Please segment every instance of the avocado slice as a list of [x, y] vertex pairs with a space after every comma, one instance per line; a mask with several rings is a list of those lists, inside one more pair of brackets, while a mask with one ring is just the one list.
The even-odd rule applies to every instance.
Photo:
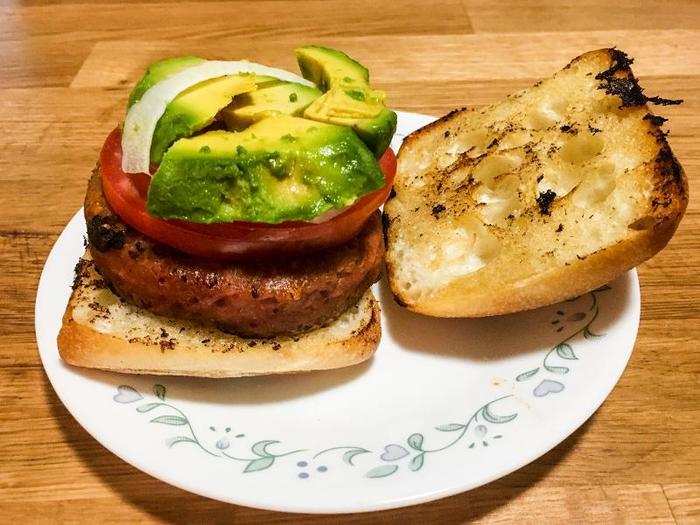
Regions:
[[367, 88], [339, 88], [335, 87], [313, 102], [304, 112], [304, 118], [351, 127], [376, 156], [380, 156], [388, 147], [397, 125], [397, 118], [395, 113], [384, 106], [385, 93]]
[[295, 50], [300, 68], [304, 77], [315, 82], [325, 92], [323, 96], [315, 100], [304, 112], [303, 116], [309, 119], [351, 127], [377, 157], [382, 155], [388, 146], [396, 130], [397, 118], [396, 114], [384, 106], [385, 93], [370, 88], [368, 70], [356, 61], [340, 51], [318, 46], [305, 46]]
[[390, 145], [392, 139], [397, 127], [397, 114], [393, 111], [385, 108], [374, 118], [355, 121], [352, 125], [352, 128], [378, 159]]
[[397, 114], [383, 105], [384, 93], [368, 88], [340, 88], [336, 87], [327, 92], [321, 97], [315, 100], [304, 112], [303, 116], [309, 119], [351, 127], [377, 157], [381, 156], [389, 145], [396, 130], [397, 122]]
[[282, 114], [298, 116], [316, 99], [321, 96], [321, 92], [316, 88], [293, 82], [279, 82], [268, 87], [260, 88], [260, 83], [256, 91], [246, 93], [236, 97], [231, 105], [225, 108], [221, 113], [228, 129], [236, 131], [243, 129], [263, 118], [277, 114]]
[[140, 100], [144, 93], [154, 85], [164, 79], [184, 69], [204, 62], [205, 60], [199, 57], [193, 56], [186, 56], [182, 57], [177, 57], [161, 60], [151, 64], [147, 69], [145, 73], [133, 89], [129, 97], [127, 109]]
[[252, 73], [247, 73], [243, 72], [245, 73], [240, 73], [241, 76], [247, 76], [251, 78], [255, 82], [257, 89], [260, 89], [273, 86], [285, 82], [277, 78], [272, 76], [264, 75], [259, 75]]
[[352, 203], [361, 196], [382, 187], [385, 181], [376, 159], [352, 130], [346, 127], [326, 124], [291, 116], [279, 115], [262, 119], [241, 132], [213, 131], [178, 141], [168, 150], [150, 185], [147, 203], [148, 212], [158, 217], [204, 223], [243, 221], [273, 223], [291, 220], [310, 220], [331, 209], [340, 209]]
[[152, 138], [150, 158], [152, 163], [156, 164], [161, 161], [166, 150], [178, 139], [189, 136], [210, 124], [221, 109], [227, 106], [235, 95], [256, 90], [255, 75], [231, 75], [202, 82], [182, 92], [169, 103], [164, 113], [158, 121]]
[[295, 52], [300, 69], [304, 78], [312, 81], [324, 92], [336, 86], [365, 86], [369, 84], [369, 72], [365, 67], [341, 51], [321, 46], [308, 45], [297, 48]]

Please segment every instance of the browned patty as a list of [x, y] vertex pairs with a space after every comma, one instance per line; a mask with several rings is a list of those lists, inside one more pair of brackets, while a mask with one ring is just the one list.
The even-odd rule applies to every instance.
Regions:
[[160, 315], [212, 322], [229, 331], [249, 337], [268, 337], [305, 331], [331, 321], [357, 302], [371, 284], [378, 280], [384, 255], [384, 245], [378, 212], [372, 215], [357, 237], [343, 246], [294, 258], [281, 257], [275, 261], [218, 262], [187, 255], [158, 243], [123, 223], [108, 206], [102, 190], [101, 176], [96, 168], [89, 182], [85, 202], [85, 210], [90, 252], [100, 273], [123, 299]]

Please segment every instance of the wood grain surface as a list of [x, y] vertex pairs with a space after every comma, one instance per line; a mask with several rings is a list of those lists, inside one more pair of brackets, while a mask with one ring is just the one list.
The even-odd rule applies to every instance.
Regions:
[[0, 3], [0, 427], [0, 523], [66, 522], [319, 523], [608, 522], [700, 523], [700, 207], [694, 195], [676, 237], [662, 253], [639, 268], [643, 299], [640, 332], [631, 362], [612, 395], [589, 421], [562, 444], [530, 465], [480, 489], [424, 505], [372, 514], [330, 517], [287, 515], [227, 505], [187, 493], [154, 479], [119, 460], [88, 435], [60, 404], [40, 365], [34, 335], [34, 301], [39, 274], [52, 243], [82, 202], [86, 181], [104, 137], [122, 117], [128, 91], [149, 61], [166, 55], [192, 53], [215, 57], [248, 57], [280, 67], [294, 68], [292, 46], [311, 41], [340, 47], [365, 62], [395, 108], [440, 115], [455, 107], [487, 104], [558, 69], [575, 56], [590, 49], [616, 45], [636, 58], [634, 67], [648, 93], [685, 99], [683, 106], [662, 108], [673, 149], [688, 173], [692, 193], [700, 184], [700, 2], [692, 1], [577, 0], [558, 3], [546, 0], [469, 0], [382, 2], [370, 0], [326, 0], [169, 3], [133, 0], [128, 2], [34, 1]]

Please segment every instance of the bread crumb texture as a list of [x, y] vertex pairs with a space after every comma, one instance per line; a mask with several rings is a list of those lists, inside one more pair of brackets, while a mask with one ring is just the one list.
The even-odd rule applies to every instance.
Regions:
[[[384, 222], [388, 243], [388, 267], [392, 289], [402, 303], [426, 313], [440, 309], [441, 295], [455, 283], [464, 297], [480, 295], [479, 290], [525, 287], [532, 276], [569, 266], [611, 246], [658, 228], [665, 221], [678, 222], [687, 202], [687, 187], [683, 172], [673, 156], [659, 126], [666, 120], [651, 114], [647, 103], [672, 104], [681, 102], [645, 96], [629, 68], [631, 61], [622, 51], [607, 49], [583, 54], [553, 76], [486, 108], [457, 110], [408, 136], [399, 153], [395, 190], [385, 208]], [[498, 308], [473, 308], [476, 315], [498, 313]], [[522, 307], [535, 307], [545, 298], [520, 301]], [[550, 299], [566, 296], [566, 290], [558, 290]]]

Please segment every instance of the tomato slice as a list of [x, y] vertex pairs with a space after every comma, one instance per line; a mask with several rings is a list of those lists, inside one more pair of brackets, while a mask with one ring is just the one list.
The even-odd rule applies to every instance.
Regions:
[[357, 234], [371, 214], [387, 200], [396, 170], [396, 158], [390, 147], [378, 161], [387, 183], [384, 187], [360, 198], [352, 205], [337, 215], [319, 223], [296, 221], [273, 224], [242, 222], [211, 224], [200, 224], [177, 220], [165, 220], [150, 215], [145, 207], [150, 175], [144, 173], [128, 174], [122, 171], [121, 131], [117, 127], [107, 138], [100, 154], [100, 167], [104, 194], [111, 208], [123, 221], [142, 233], [158, 241], [195, 256], [218, 259], [235, 259], [305, 252], [339, 245], [348, 241]]

